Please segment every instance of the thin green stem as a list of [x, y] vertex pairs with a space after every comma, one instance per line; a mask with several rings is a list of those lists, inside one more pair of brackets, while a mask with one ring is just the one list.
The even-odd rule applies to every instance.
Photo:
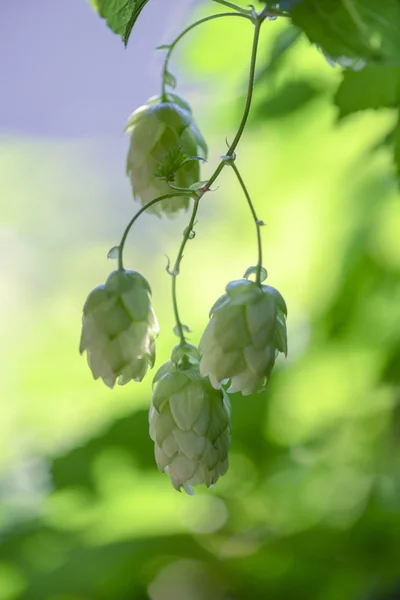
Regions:
[[254, 22], [255, 27], [249, 71], [249, 77], [247, 95], [244, 111], [235, 138], [230, 146], [226, 155], [221, 161], [205, 185], [201, 190], [197, 190], [197, 197], [195, 198], [193, 210], [189, 224], [185, 231], [183, 239], [178, 252], [173, 271], [171, 272], [172, 278], [172, 293], [175, 318], [181, 344], [185, 344], [185, 338], [182, 324], [180, 320], [177, 303], [176, 280], [180, 269], [180, 265], [185, 247], [193, 228], [199, 205], [201, 198], [216, 180], [226, 165], [232, 164], [234, 156], [235, 150], [241, 138], [249, 115], [252, 99], [255, 76], [255, 71], [259, 39], [261, 25], [265, 18], [261, 12], [259, 18]]
[[258, 218], [253, 204], [246, 186], [240, 173], [234, 161], [232, 161], [231, 165], [236, 176], [243, 191], [249, 206], [256, 228], [257, 235], [258, 257], [256, 275], [256, 283], [261, 286], [262, 255], [262, 249], [261, 232], [262, 222]]
[[227, 0], [213, 0], [214, 2], [222, 5], [232, 9], [236, 11], [240, 14], [246, 15], [250, 15], [251, 11], [240, 6]]
[[129, 222], [125, 229], [123, 234], [119, 245], [118, 260], [118, 269], [123, 271], [123, 252], [127, 237], [131, 228], [138, 218], [149, 208], [153, 205], [165, 199], [174, 197], [179, 196], [186, 196], [188, 197], [193, 196], [193, 192], [176, 192], [162, 195], [152, 200], [143, 206], [134, 216]]
[[243, 12], [228, 12], [207, 16], [193, 23], [179, 34], [168, 47], [168, 51], [165, 58], [163, 67], [162, 78], [162, 98], [164, 102], [167, 100], [167, 94], [166, 90], [168, 75], [168, 69], [170, 58], [175, 47], [183, 37], [193, 29], [209, 21], [229, 16], [245, 18], [251, 20], [250, 12], [243, 9]]
[[183, 326], [180, 320], [177, 300], [176, 285], [176, 275], [172, 274], [172, 299], [174, 316], [180, 340], [180, 344], [183, 345], [185, 342], [185, 338], [184, 333]]
[[180, 271], [180, 265], [183, 257], [183, 253], [187, 242], [190, 238], [194, 225], [199, 205], [200, 200], [203, 194], [198, 194], [194, 199], [194, 204], [190, 220], [188, 225], [184, 232], [183, 238], [177, 255], [173, 269], [171, 273], [172, 279], [172, 292], [173, 306], [176, 324], [179, 333], [180, 341], [182, 345], [186, 343], [183, 327], [179, 315], [177, 300], [176, 283], [176, 279]]
[[232, 157], [243, 133], [247, 121], [251, 106], [253, 94], [258, 46], [261, 26], [263, 21], [259, 20], [255, 23], [255, 27], [249, 72], [249, 76], [247, 96], [243, 115], [236, 135], [227, 153], [228, 156]]
[[255, 26], [249, 72], [248, 87], [246, 101], [243, 114], [236, 135], [227, 152], [226, 155], [220, 163], [213, 174], [208, 181], [206, 187], [210, 187], [215, 181], [225, 166], [231, 162], [225, 158], [227, 157], [232, 159], [234, 156], [236, 148], [241, 138], [247, 122], [251, 106], [253, 94], [253, 90], [255, 78], [255, 72], [260, 31], [263, 20], [256, 20]]

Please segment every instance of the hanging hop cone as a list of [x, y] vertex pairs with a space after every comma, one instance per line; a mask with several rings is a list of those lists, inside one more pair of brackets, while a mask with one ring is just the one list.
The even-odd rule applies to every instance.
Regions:
[[[172, 193], [173, 189], [162, 179], [156, 173], [165, 160], [169, 160], [176, 151], [183, 156], [207, 158], [207, 145], [194, 120], [189, 104], [176, 94], [167, 94], [167, 101], [163, 102], [160, 97], [151, 98], [146, 105], [139, 108], [131, 115], [125, 130], [131, 134], [129, 150], [127, 160], [127, 173], [130, 178], [134, 197], [139, 200], [143, 205], [159, 196]], [[200, 165], [198, 159], [185, 162], [176, 171], [171, 184], [177, 187], [187, 188], [200, 180]], [[187, 209], [189, 205], [189, 197], [177, 196], [161, 200], [147, 210], [160, 216], [164, 213], [170, 216], [183, 208]]]
[[159, 329], [157, 320], [150, 302], [151, 291], [147, 280], [135, 271], [118, 270], [111, 273], [105, 284], [97, 286], [89, 295], [83, 308], [82, 329], [80, 348], [81, 355], [86, 349], [89, 366], [95, 379], [100, 377], [108, 387], [113, 388], [117, 379], [120, 385], [125, 384], [131, 380], [141, 381], [145, 375], [149, 366], [153, 367], [155, 360], [155, 342]]
[[213, 386], [218, 389], [221, 383], [230, 380], [231, 384], [228, 392], [241, 392], [244, 396], [255, 392], [260, 384], [266, 384], [273, 368], [279, 351], [287, 355], [286, 317], [287, 313], [286, 305], [281, 295], [275, 288], [265, 285], [260, 286], [253, 282], [244, 279], [229, 283], [223, 296], [219, 298], [210, 311], [211, 318], [202, 336], [199, 347], [201, 353], [200, 372], [203, 376], [208, 376]]
[[212, 485], [228, 470], [228, 451], [230, 444], [230, 410], [228, 396], [221, 390], [215, 390], [210, 384], [209, 379], [201, 376], [199, 372], [199, 355], [197, 349], [189, 344], [177, 346], [172, 355], [171, 360], [161, 366], [154, 379], [154, 389], [149, 417], [150, 427], [150, 436], [155, 443], [155, 457], [159, 470], [168, 474], [174, 488], [178, 490], [182, 487], [188, 494], [193, 494], [192, 487], [201, 484]]

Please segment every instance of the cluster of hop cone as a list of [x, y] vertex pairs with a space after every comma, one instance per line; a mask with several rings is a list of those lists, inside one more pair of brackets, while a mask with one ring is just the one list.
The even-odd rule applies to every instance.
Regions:
[[[242, 279], [228, 283], [225, 294], [218, 299], [210, 311], [210, 319], [197, 348], [183, 340], [173, 349], [170, 360], [158, 368], [153, 381], [153, 393], [149, 416], [151, 437], [155, 444], [155, 456], [159, 471], [167, 473], [174, 487], [192, 494], [192, 487], [201, 484], [212, 486], [228, 470], [228, 452], [230, 445], [230, 412], [229, 393], [250, 394], [264, 388], [279, 352], [287, 354], [286, 319], [286, 305], [280, 293], [273, 287]], [[116, 382], [122, 385], [132, 380], [139, 383], [154, 365], [156, 353], [155, 342], [159, 332], [158, 322], [151, 303], [151, 289], [146, 279], [136, 271], [120, 269], [112, 272], [105, 283], [95, 288], [89, 295], [84, 306], [80, 353], [86, 351], [89, 366], [95, 379], [101, 378], [112, 389]], [[164, 101], [160, 98], [152, 100], [133, 114], [128, 123], [131, 139], [128, 161], [128, 172], [131, 178], [134, 195], [144, 204], [158, 196], [172, 192], [168, 184], [154, 175], [166, 152], [179, 145], [189, 154], [206, 153], [206, 145], [195, 123], [189, 105], [175, 95]], [[199, 161], [192, 161], [184, 164], [176, 173], [177, 185], [185, 189], [199, 180]], [[179, 196], [163, 200], [152, 207], [159, 215], [172, 214], [187, 206], [189, 198]]]

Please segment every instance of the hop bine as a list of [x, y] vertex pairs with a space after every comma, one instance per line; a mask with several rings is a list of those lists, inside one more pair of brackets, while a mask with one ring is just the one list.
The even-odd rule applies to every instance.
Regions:
[[[168, 185], [167, 180], [173, 183], [174, 187], [187, 188], [200, 180], [200, 169], [199, 158], [207, 158], [207, 145], [194, 120], [189, 104], [176, 94], [167, 94], [167, 102], [158, 97], [150, 98], [147, 104], [136, 110], [131, 116], [125, 130], [130, 133], [130, 146], [127, 159], [127, 173], [131, 180], [133, 195], [144, 205], [158, 196], [173, 193], [173, 189]], [[189, 197], [175, 196], [163, 200], [147, 209], [159, 216], [164, 213], [170, 216], [183, 208], [187, 209], [189, 205]]]
[[86, 351], [89, 366], [95, 379], [101, 378], [106, 385], [113, 388], [117, 379], [120, 385], [125, 384], [131, 380], [141, 381], [145, 375], [149, 366], [153, 367], [155, 360], [155, 342], [159, 329], [157, 320], [150, 302], [151, 292], [147, 279], [135, 271], [118, 270], [111, 273], [105, 284], [97, 286], [89, 295], [83, 308], [82, 329], [80, 345], [80, 354]]
[[188, 344], [174, 348], [171, 360], [161, 366], [154, 379], [154, 391], [149, 415], [150, 429], [150, 436], [155, 443], [155, 457], [159, 470], [168, 474], [175, 489], [183, 488], [187, 493], [192, 494], [192, 487], [201, 484], [212, 485], [228, 470], [228, 451], [230, 444], [230, 410], [228, 396], [221, 390], [215, 390], [211, 385], [209, 379], [201, 376], [199, 372], [199, 355], [197, 349]]
[[230, 380], [229, 393], [240, 392], [245, 395], [255, 392], [260, 385], [265, 385], [270, 375], [279, 352], [287, 354], [286, 316], [287, 312], [286, 305], [280, 293], [273, 287], [262, 285], [244, 279], [229, 283], [223, 296], [219, 298], [210, 311], [211, 318], [202, 336], [199, 347], [201, 353], [200, 372], [203, 376], [208, 376], [213, 386], [218, 390], [222, 382]]

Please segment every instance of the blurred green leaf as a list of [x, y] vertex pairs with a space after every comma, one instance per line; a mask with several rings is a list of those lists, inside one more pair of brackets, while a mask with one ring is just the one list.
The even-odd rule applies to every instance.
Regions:
[[359, 57], [382, 63], [400, 63], [400, 3], [396, 0], [302, 0], [293, 8], [291, 15], [294, 23], [304, 31], [312, 42], [318, 44], [333, 58], [342, 56], [351, 57]]
[[148, 410], [138, 412], [118, 420], [99, 436], [93, 438], [86, 443], [73, 449], [64, 455], [55, 458], [52, 464], [52, 473], [53, 481], [57, 489], [61, 490], [67, 487], [84, 487], [96, 494], [95, 481], [93, 477], [92, 465], [97, 456], [106, 448], [117, 448], [126, 451], [128, 455], [132, 457], [133, 464], [144, 470], [149, 469], [154, 469], [153, 446], [148, 434]]
[[394, 108], [399, 106], [400, 102], [400, 68], [393, 67], [382, 65], [367, 65], [365, 68], [357, 72], [351, 70], [344, 72], [342, 81], [335, 97], [335, 102], [340, 111], [340, 117], [344, 117], [350, 114], [358, 111], [367, 109]]
[[[400, 106], [400, 68], [383, 65], [368, 65], [362, 70], [357, 72], [347, 71], [343, 74], [343, 78], [335, 97], [335, 102], [339, 109], [339, 117], [342, 118], [359, 111], [370, 109], [391, 108], [399, 110]], [[400, 129], [398, 125], [377, 145], [392, 145], [394, 154], [394, 160], [398, 174], [400, 175]]]
[[257, 75], [257, 79], [261, 79], [267, 72], [275, 72], [280, 65], [282, 60], [291, 48], [296, 45], [302, 33], [301, 29], [291, 25], [279, 33], [275, 38], [272, 46], [268, 54], [268, 59], [265, 65], [261, 64], [261, 68]]
[[258, 95], [253, 112], [254, 119], [271, 119], [284, 117], [300, 109], [322, 94], [322, 90], [309, 81], [305, 80], [289, 81], [284, 84], [274, 93], [267, 89], [265, 98], [262, 98], [262, 92]]

